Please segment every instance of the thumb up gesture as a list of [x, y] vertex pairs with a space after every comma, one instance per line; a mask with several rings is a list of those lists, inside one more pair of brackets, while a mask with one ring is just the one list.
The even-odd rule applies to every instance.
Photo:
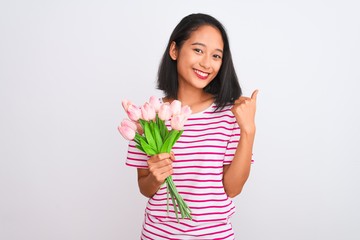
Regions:
[[246, 97], [242, 96], [235, 100], [234, 104], [231, 110], [233, 113], [239, 126], [242, 133], [245, 133], [254, 134], [256, 129], [255, 124], [255, 119], [256, 105], [258, 90], [256, 90], [252, 93], [251, 97]]

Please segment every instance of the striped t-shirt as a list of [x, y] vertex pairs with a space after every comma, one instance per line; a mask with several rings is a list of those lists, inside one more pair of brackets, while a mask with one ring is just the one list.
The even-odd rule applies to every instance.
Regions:
[[[173, 173], [172, 177], [178, 191], [191, 209], [192, 220], [186, 219], [181, 219], [179, 224], [176, 219], [171, 200], [169, 202], [169, 214], [167, 210], [167, 194], [165, 183], [148, 202], [145, 211], [145, 217], [141, 239], [234, 239], [234, 233], [229, 218], [235, 211], [235, 206], [224, 190], [222, 179], [223, 175], [223, 165], [231, 163], [240, 137], [240, 130], [229, 105], [224, 108], [215, 112], [217, 105], [213, 104], [204, 111], [191, 115], [185, 125], [183, 133], [172, 149], [176, 158], [173, 164]], [[126, 165], [138, 168], [147, 168], [147, 161], [149, 157], [135, 147], [135, 142], [131, 141], [129, 145]]]

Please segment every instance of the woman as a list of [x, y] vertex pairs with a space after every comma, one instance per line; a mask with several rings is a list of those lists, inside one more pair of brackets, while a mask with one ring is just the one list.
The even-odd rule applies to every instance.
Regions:
[[[221, 23], [213, 17], [205, 14], [191, 14], [182, 19], [176, 27], [171, 35], [160, 65], [158, 75], [158, 88], [164, 92], [163, 102], [171, 102], [176, 99], [191, 107], [193, 113], [189, 118], [184, 128], [184, 132], [174, 146], [171, 154], [165, 153], [158, 154], [150, 157], [137, 149], [133, 140], [129, 145], [127, 165], [136, 167], [138, 172], [138, 181], [140, 192], [149, 199], [146, 209], [141, 239], [234, 239], [234, 234], [230, 219], [236, 210], [231, 198], [239, 194], [249, 176], [255, 132], [255, 121], [256, 101], [258, 90], [254, 91], [251, 97], [243, 97], [233, 64], [227, 35]], [[166, 178], [171, 175], [178, 190], [192, 211], [192, 219], [181, 219], [178, 224], [174, 211], [167, 212], [167, 203], [166, 188], [163, 184]]]

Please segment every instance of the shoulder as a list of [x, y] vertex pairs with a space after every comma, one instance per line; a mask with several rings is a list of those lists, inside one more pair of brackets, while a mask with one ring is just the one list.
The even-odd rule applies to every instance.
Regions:
[[213, 107], [212, 110], [214, 114], [220, 114], [218, 115], [224, 114], [228, 114], [232, 116], [234, 116], [234, 115], [231, 110], [233, 106], [233, 104], [228, 104], [223, 107], [219, 107], [218, 105], [214, 104], [213, 103]]
[[213, 105], [204, 112], [203, 111], [203, 116], [206, 120], [215, 119], [222, 121], [224, 121], [230, 123], [234, 123], [235, 119], [235, 117], [232, 111], [231, 110], [233, 105], [231, 104], [229, 104], [225, 106], [222, 108], [218, 107], [216, 104], [213, 104]]

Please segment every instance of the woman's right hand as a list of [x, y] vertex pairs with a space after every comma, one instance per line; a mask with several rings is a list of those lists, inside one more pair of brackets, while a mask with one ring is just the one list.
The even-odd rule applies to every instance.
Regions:
[[175, 160], [173, 151], [170, 153], [162, 153], [155, 155], [151, 156], [149, 160], [147, 161], [148, 163], [149, 177], [151, 177], [155, 183], [160, 185], [164, 183], [165, 179], [173, 173], [172, 162]]
[[139, 168], [137, 169], [138, 175], [138, 183], [140, 191], [144, 196], [151, 198], [158, 190], [164, 182], [167, 177], [173, 173], [172, 163], [175, 159], [173, 152], [169, 153], [163, 153], [152, 156], [148, 161], [148, 168], [144, 169]]

